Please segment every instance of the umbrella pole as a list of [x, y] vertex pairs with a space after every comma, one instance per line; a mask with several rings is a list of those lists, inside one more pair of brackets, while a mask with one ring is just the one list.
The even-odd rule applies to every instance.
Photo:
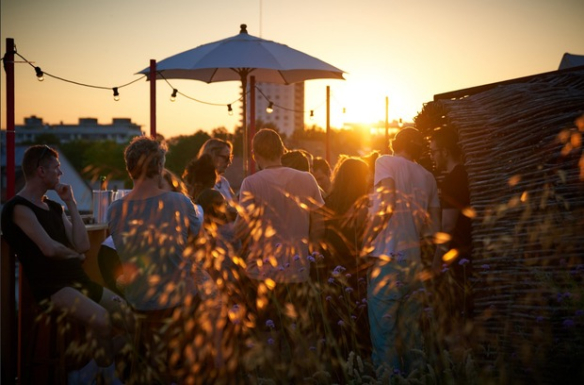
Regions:
[[[249, 147], [251, 150], [252, 145], [251, 143], [256, 131], [256, 104], [255, 81], [255, 76], [251, 76], [250, 79], [250, 123], [248, 129], [248, 133], [250, 138], [249, 143]], [[251, 174], [255, 173], [255, 163], [252, 155], [250, 153], [249, 162], [249, 173]]]
[[150, 133], [151, 137], [155, 139], [157, 135], [156, 120], [156, 77], [157, 79], [156, 70], [156, 60], [152, 59], [150, 61], [150, 123]]
[[248, 177], [248, 169], [249, 147], [248, 129], [247, 122], [247, 71], [243, 71], [241, 74], [242, 89], [243, 95], [243, 167], [244, 177]]

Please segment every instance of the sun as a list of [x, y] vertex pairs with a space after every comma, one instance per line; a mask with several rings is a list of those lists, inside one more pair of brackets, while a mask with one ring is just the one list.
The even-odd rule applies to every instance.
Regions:
[[[392, 94], [381, 86], [365, 82], [350, 84], [340, 84], [336, 82], [330, 86], [330, 124], [332, 128], [342, 128], [347, 125], [358, 124], [375, 126], [386, 120], [386, 98], [387, 100], [387, 115], [390, 123], [394, 121], [411, 122], [417, 111], [415, 106], [407, 106], [411, 101], [411, 96], [405, 91], [393, 90]], [[312, 111], [314, 116], [309, 120], [310, 113], [307, 114], [306, 125], [310, 126], [315, 125], [326, 128], [326, 83], [322, 81], [312, 81], [306, 83], [305, 92], [305, 105], [307, 110]]]

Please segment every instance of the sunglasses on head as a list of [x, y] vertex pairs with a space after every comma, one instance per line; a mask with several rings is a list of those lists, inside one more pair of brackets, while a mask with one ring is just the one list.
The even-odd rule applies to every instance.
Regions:
[[37, 168], [40, 167], [40, 164], [43, 159], [47, 154], [47, 153], [51, 152], [52, 149], [49, 146], [45, 145], [37, 161]]

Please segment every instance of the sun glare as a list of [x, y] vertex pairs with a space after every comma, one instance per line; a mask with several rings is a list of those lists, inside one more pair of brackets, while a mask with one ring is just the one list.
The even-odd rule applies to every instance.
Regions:
[[[371, 126], [370, 135], [384, 134], [384, 124], [386, 117], [386, 96], [388, 99], [388, 122], [398, 121], [411, 122], [416, 114], [418, 107], [406, 105], [412, 99], [407, 90], [402, 91], [395, 89], [390, 92], [381, 85], [370, 82], [353, 82], [344, 84], [337, 83], [330, 85], [330, 125], [334, 128], [341, 128], [355, 124]], [[310, 120], [306, 119], [308, 125], [316, 124], [317, 126], [326, 127], [326, 88], [327, 84], [321, 81], [307, 82], [305, 98], [306, 110], [314, 110], [314, 117]]]

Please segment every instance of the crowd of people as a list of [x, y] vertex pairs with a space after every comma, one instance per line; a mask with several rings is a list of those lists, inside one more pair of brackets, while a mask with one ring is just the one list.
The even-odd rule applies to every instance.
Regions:
[[[109, 237], [103, 244], [98, 257], [106, 288], [90, 280], [81, 265], [90, 244], [70, 186], [60, 183], [58, 152], [47, 146], [32, 146], [26, 151], [22, 165], [26, 181], [24, 188], [2, 208], [2, 231], [21, 262], [37, 303], [76, 319], [95, 333], [94, 358], [99, 367], [108, 367], [128, 357], [127, 345], [132, 347], [127, 370], [118, 370], [116, 376], [139, 383], [166, 383], [245, 382], [262, 377], [289, 383], [302, 383], [305, 378], [328, 372], [328, 382], [345, 383], [348, 375], [343, 363], [352, 352], [371, 360], [374, 371], [406, 374], [425, 365], [416, 351], [425, 349], [430, 307], [446, 344], [463, 339], [472, 319], [470, 219], [463, 214], [470, 203], [467, 178], [455, 132], [439, 128], [431, 138], [424, 138], [415, 128], [403, 128], [390, 143], [394, 155], [340, 156], [333, 171], [326, 160], [301, 149], [288, 150], [276, 130], [260, 129], [252, 139], [252, 155], [259, 171], [245, 178], [237, 194], [223, 174], [233, 159], [233, 144], [218, 138], [209, 139], [179, 177], [165, 169], [166, 144], [147, 137], [135, 137], [123, 152], [127, 170], [134, 184], [130, 193], [112, 203], [108, 210]], [[429, 149], [441, 182], [416, 161]], [[67, 206], [68, 217], [63, 207], [43, 195], [53, 188]]]

